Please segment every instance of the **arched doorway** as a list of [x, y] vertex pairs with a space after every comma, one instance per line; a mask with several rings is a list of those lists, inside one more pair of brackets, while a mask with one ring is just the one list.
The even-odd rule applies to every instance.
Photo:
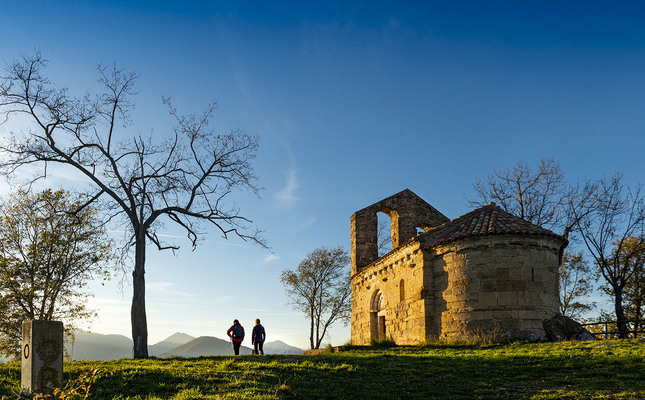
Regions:
[[385, 313], [386, 315], [385, 306], [385, 302], [383, 294], [380, 290], [377, 290], [372, 297], [371, 307], [371, 340], [384, 340], [386, 336]]

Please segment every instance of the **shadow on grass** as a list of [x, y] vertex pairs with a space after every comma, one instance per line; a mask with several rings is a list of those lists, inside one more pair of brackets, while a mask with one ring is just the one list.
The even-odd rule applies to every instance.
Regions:
[[[593, 398], [645, 398], [645, 373], [642, 368], [645, 344], [622, 344], [613, 346], [565, 344], [561, 345], [521, 345], [470, 346], [435, 344], [389, 348], [358, 349], [315, 356], [269, 356], [215, 357], [181, 360], [126, 360], [107, 362], [72, 363], [67, 366], [70, 378], [93, 368], [104, 368], [109, 374], [101, 377], [92, 388], [91, 399], [134, 398], [150, 398], [169, 399], [186, 390], [196, 390], [206, 398], [277, 399], [387, 399], [442, 398], [460, 399], [483, 398], [541, 399], [554, 398], [584, 399]], [[10, 380], [18, 378], [19, 371], [6, 371], [0, 368], [0, 377]]]

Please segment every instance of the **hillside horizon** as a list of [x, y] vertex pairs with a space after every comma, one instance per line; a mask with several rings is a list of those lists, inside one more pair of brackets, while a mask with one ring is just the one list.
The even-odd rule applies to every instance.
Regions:
[[[82, 330], [74, 331], [75, 338], [73, 342], [65, 338], [66, 360], [79, 361], [83, 360], [94, 361], [102, 361], [132, 358], [132, 339], [120, 334], [104, 334], [94, 333]], [[182, 332], [176, 332], [165, 339], [148, 346], [148, 352], [151, 357], [170, 358], [176, 357], [187, 358], [204, 356], [233, 355], [233, 350], [229, 340], [208, 336], [195, 337]], [[281, 341], [277, 340], [264, 343], [265, 354], [302, 354], [304, 350]], [[251, 348], [243, 345], [247, 342], [250, 346], [250, 339], [246, 339], [241, 348], [241, 354], [251, 354]], [[0, 362], [6, 362], [11, 360], [5, 357], [0, 357]]]

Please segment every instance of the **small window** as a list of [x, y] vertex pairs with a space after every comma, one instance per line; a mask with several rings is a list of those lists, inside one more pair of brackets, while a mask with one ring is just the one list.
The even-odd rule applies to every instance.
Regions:
[[399, 284], [400, 294], [400, 300], [401, 302], [404, 301], [405, 297], [405, 286], [404, 281], [402, 278]]

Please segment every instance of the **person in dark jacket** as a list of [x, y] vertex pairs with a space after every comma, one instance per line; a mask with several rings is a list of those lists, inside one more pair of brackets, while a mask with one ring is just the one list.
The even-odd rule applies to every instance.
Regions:
[[239, 351], [240, 347], [245, 335], [244, 329], [241, 325], [237, 319], [235, 319], [232, 326], [228, 329], [227, 334], [232, 341], [235, 355], [239, 355]]
[[254, 327], [252, 333], [252, 343], [254, 346], [254, 354], [263, 355], [263, 345], [266, 336], [264, 327], [260, 323], [260, 319], [256, 319]]

